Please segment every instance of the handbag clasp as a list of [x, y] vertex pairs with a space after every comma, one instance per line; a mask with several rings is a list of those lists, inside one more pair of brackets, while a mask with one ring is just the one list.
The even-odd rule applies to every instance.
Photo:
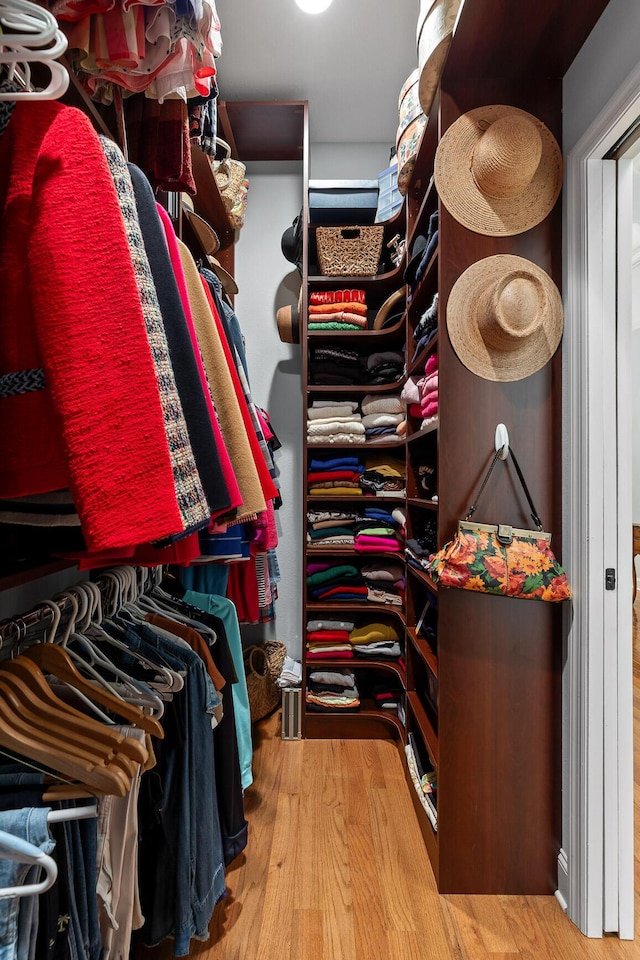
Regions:
[[499, 524], [498, 526], [496, 535], [499, 542], [504, 545], [508, 545], [512, 543], [513, 539], [513, 531], [512, 526], [504, 524]]

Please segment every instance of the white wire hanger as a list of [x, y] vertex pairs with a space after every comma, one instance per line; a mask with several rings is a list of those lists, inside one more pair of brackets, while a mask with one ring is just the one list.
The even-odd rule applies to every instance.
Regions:
[[[35, 100], [57, 99], [64, 95], [69, 85], [69, 72], [56, 60], [67, 50], [67, 38], [59, 28], [56, 19], [48, 10], [29, 0], [11, 0], [11, 2], [0, 2], [0, 64], [8, 64], [6, 79], [18, 86], [17, 90], [0, 91], [0, 101]], [[46, 65], [51, 75], [48, 86], [39, 88], [34, 86], [30, 63]]]

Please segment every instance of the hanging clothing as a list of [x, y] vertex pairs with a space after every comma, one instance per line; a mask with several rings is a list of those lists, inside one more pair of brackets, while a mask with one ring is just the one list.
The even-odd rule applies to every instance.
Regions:
[[253, 781], [252, 768], [252, 745], [251, 722], [240, 632], [237, 613], [233, 602], [223, 597], [186, 591], [184, 595], [185, 602], [219, 618], [224, 625], [238, 680], [233, 686], [233, 691], [237, 736], [243, 789], [247, 789]]
[[[128, 164], [134, 190], [140, 225], [162, 316], [176, 382], [198, 471], [212, 515], [216, 516], [239, 505], [241, 501], [235, 476], [220, 436], [214, 435], [214, 425], [210, 417], [182, 304], [166, 241], [164, 230], [149, 181], [137, 166]], [[221, 464], [222, 457], [225, 461], [224, 470]]]
[[0, 287], [3, 293], [0, 309], [0, 416], [4, 452], [0, 466], [0, 497], [16, 497], [70, 488], [81, 522], [88, 549], [100, 550], [161, 540], [183, 531], [153, 362], [116, 191], [97, 135], [81, 111], [49, 101], [18, 103], [0, 143]]

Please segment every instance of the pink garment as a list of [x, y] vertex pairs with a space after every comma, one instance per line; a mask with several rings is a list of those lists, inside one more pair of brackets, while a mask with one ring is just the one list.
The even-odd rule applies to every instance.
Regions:
[[426, 375], [422, 382], [423, 386], [423, 393], [429, 391], [430, 389], [437, 388], [438, 384], [438, 380], [439, 376], [437, 370], [436, 372], [427, 377]]
[[422, 410], [422, 414], [423, 418], [427, 418], [435, 415], [438, 411], [438, 400], [430, 403], [426, 408]]
[[[231, 503], [229, 509], [233, 509], [242, 505], [242, 499], [237, 481], [226, 446], [222, 437], [217, 415], [212, 401], [203, 365], [188, 298], [185, 279], [173, 225], [167, 211], [158, 203], [158, 209], [165, 231], [170, 257], [175, 274], [194, 350], [202, 387], [208, 407], [218, 453], [225, 482], [227, 486]], [[229, 511], [221, 511], [218, 515]]]
[[424, 370], [425, 374], [427, 377], [431, 374], [437, 371], [438, 367], [438, 357], [437, 353], [432, 353], [427, 359]]
[[421, 398], [420, 405], [423, 410], [427, 406], [433, 402], [437, 402], [438, 398], [438, 390], [436, 389], [428, 392], [424, 394]]
[[360, 534], [355, 538], [354, 547], [355, 551], [386, 551], [399, 552], [403, 549], [401, 544], [395, 539]]
[[256, 405], [255, 410], [256, 415], [263, 433], [263, 435], [266, 441], [273, 439], [274, 435], [269, 426], [264, 416], [262, 411]]

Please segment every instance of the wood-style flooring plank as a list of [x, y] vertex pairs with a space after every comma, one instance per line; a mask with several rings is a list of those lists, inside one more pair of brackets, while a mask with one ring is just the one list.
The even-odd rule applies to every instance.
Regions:
[[[563, 913], [554, 897], [439, 896], [407, 788], [398, 748], [388, 741], [281, 741], [279, 711], [254, 727], [254, 785], [246, 792], [245, 805], [249, 828], [249, 846], [227, 871], [228, 897], [217, 906], [211, 926], [211, 938], [206, 944], [194, 943], [190, 956], [208, 960], [412, 960], [427, 956], [428, 960], [640, 960], [640, 844], [636, 838], [636, 941], [585, 938]], [[640, 633], [634, 619], [634, 749], [636, 837], [640, 832]], [[169, 960], [173, 955], [171, 940], [155, 949], [138, 949], [137, 960]]]

